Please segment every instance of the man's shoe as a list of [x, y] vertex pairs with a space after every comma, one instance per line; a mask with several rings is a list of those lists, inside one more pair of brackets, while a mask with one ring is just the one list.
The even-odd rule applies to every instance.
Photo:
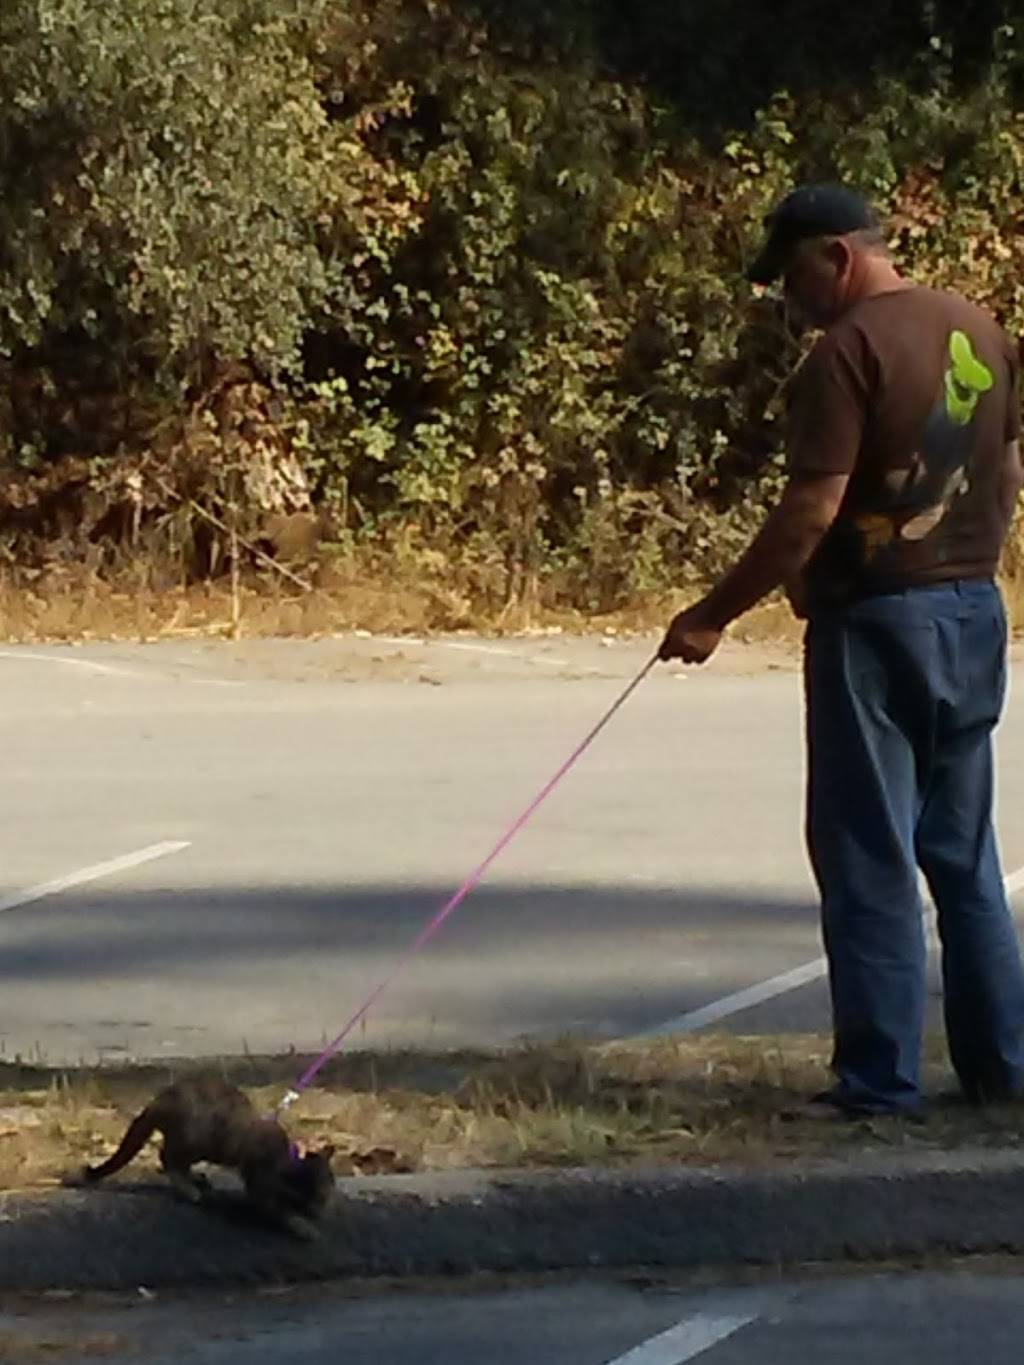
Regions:
[[802, 1104], [783, 1111], [782, 1118], [791, 1121], [865, 1123], [884, 1118], [900, 1118], [915, 1122], [923, 1122], [920, 1110], [894, 1109], [885, 1109], [852, 1103], [846, 1100], [839, 1091], [834, 1089], [821, 1092]]

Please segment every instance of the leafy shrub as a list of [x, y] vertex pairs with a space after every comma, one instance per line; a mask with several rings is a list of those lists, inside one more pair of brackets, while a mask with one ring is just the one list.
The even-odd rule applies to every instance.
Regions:
[[[805, 0], [762, 6], [731, 0], [561, 0], [6, 0], [0, 29], [0, 329], [6, 412], [0, 413], [0, 496], [20, 509], [5, 533], [10, 557], [52, 552], [55, 525], [33, 517], [72, 456], [79, 480], [84, 457], [112, 507], [136, 489], [134, 514], [79, 520], [77, 534], [115, 546], [127, 523], [155, 556], [170, 542], [168, 486], [254, 534], [266, 512], [308, 508], [324, 514], [345, 546], [400, 544], [431, 572], [469, 572], [496, 603], [554, 594], [593, 610], [719, 570], [741, 546], [779, 485], [779, 421], [787, 379], [801, 351], [775, 304], [753, 297], [740, 278], [766, 208], [794, 180], [843, 175], [890, 212], [896, 250], [919, 279], [960, 289], [992, 307], [1016, 333], [1024, 322], [1024, 286], [1015, 267], [1024, 163], [1024, 120], [1015, 107], [1024, 65], [1010, 3], [871, 0], [848, 14]], [[186, 571], [210, 571], [217, 554]]]

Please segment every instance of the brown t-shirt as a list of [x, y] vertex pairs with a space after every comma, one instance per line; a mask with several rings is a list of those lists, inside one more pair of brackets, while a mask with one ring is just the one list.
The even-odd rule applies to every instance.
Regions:
[[850, 474], [850, 482], [841, 511], [805, 571], [802, 589], [808, 610], [910, 586], [993, 574], [1008, 530], [1008, 509], [1003, 491], [1007, 446], [1019, 435], [1018, 363], [1008, 337], [989, 314], [962, 298], [919, 286], [862, 300], [820, 339], [797, 376], [790, 406], [789, 467], [791, 474]]

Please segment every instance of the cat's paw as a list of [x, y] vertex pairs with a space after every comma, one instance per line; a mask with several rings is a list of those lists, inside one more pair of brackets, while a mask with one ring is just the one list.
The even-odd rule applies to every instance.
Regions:
[[314, 1244], [322, 1240], [322, 1233], [312, 1222], [298, 1215], [288, 1215], [284, 1221], [284, 1227], [291, 1235], [308, 1244]]
[[168, 1180], [174, 1194], [183, 1201], [193, 1204], [199, 1204], [204, 1196], [191, 1177], [175, 1173], [168, 1173]]

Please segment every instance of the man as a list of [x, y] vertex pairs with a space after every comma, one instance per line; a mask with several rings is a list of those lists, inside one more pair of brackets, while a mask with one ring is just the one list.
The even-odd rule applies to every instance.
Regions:
[[911, 285], [896, 271], [874, 212], [860, 197], [839, 186], [815, 185], [794, 190], [766, 220], [767, 239], [747, 278], [765, 286], [782, 277], [787, 303], [806, 323], [825, 330], [795, 380], [788, 447], [789, 480], [781, 500], [744, 556], [704, 599], [673, 619], [660, 658], [701, 664], [713, 654], [727, 625], [779, 585], [795, 585], [808, 623], [805, 644], [808, 762], [807, 838], [820, 896], [833, 1009], [835, 1086], [815, 1101], [822, 1116], [917, 1111], [926, 957], [917, 871], [923, 871], [936, 904], [943, 951], [946, 1027], [952, 1061], [967, 1099], [982, 1102], [1024, 1095], [1024, 971], [1003, 885], [992, 821], [993, 775], [991, 736], [1005, 697], [1006, 620], [993, 576], [1022, 482], [1016, 357], [1006, 336], [987, 313], [958, 297]]

